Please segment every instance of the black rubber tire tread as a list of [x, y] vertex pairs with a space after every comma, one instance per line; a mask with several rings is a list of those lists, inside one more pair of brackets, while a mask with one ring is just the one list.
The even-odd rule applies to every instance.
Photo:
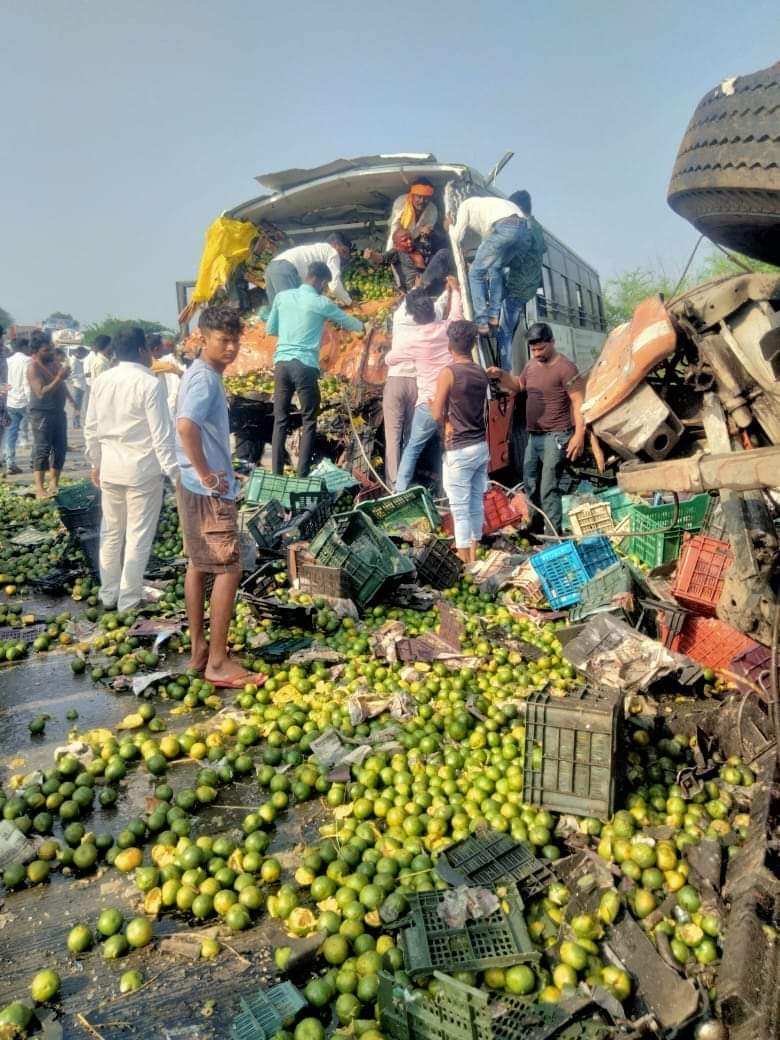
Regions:
[[681, 142], [668, 191], [668, 200], [672, 209], [695, 225], [701, 232], [716, 241], [754, 257], [776, 263], [780, 261], [780, 63], [767, 69], [735, 79], [732, 93], [724, 93], [722, 85], [709, 92], [698, 105]]

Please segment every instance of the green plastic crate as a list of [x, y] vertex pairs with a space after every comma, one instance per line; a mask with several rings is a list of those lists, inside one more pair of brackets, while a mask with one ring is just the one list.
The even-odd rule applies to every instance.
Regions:
[[421, 990], [409, 990], [396, 983], [391, 975], [383, 971], [379, 975], [378, 1005], [381, 1031], [388, 1040], [553, 1040], [600, 1040], [613, 1034], [611, 1026], [593, 1021], [594, 1005], [587, 997], [578, 996], [558, 1004], [537, 1004], [531, 999], [503, 992], [495, 993], [469, 986], [443, 973], [435, 972], [436, 991], [433, 997]]
[[467, 921], [463, 927], [448, 927], [439, 913], [444, 893], [440, 891], [409, 894], [409, 913], [400, 924], [403, 928], [399, 941], [404, 957], [404, 968], [412, 978], [438, 971], [481, 971], [491, 967], [503, 967], [540, 959], [540, 953], [530, 938], [525, 921], [523, 903], [516, 884], [508, 882], [503, 888], [502, 900], [508, 904], [507, 913], [500, 907], [493, 913], [480, 919]]
[[448, 884], [455, 885], [469, 884], [489, 887], [503, 880], [510, 879], [516, 883], [523, 897], [531, 899], [544, 894], [548, 886], [558, 879], [548, 864], [536, 858], [525, 845], [517, 842], [506, 834], [494, 831], [487, 831], [469, 837], [441, 851], [437, 863], [437, 872]]
[[376, 524], [386, 530], [396, 527], [421, 527], [432, 532], [440, 528], [441, 518], [427, 489], [420, 486], [415, 486], [396, 494], [373, 500], [361, 502], [356, 508], [371, 518]]
[[342, 491], [358, 488], [361, 482], [355, 478], [350, 471], [337, 466], [328, 459], [323, 459], [311, 472], [311, 477], [321, 480], [330, 494], [337, 494]]
[[321, 565], [342, 568], [351, 589], [353, 598], [358, 606], [365, 606], [382, 594], [387, 594], [402, 584], [414, 580], [415, 570], [413, 561], [402, 555], [388, 537], [364, 513], [354, 511], [347, 513], [337, 514], [328, 521], [311, 543], [310, 552]]
[[710, 496], [705, 493], [679, 503], [678, 512], [673, 529], [660, 534], [653, 534], [657, 530], [669, 527], [674, 516], [674, 506], [671, 502], [655, 506], [633, 505], [629, 514], [631, 537], [626, 540], [628, 544], [627, 552], [639, 558], [641, 562], [650, 567], [655, 567], [672, 562], [679, 556], [683, 532], [696, 532], [700, 530], [707, 515], [710, 504]]
[[304, 1006], [306, 1002], [295, 986], [288, 981], [266, 989], [259, 989], [253, 994], [240, 999], [241, 1010], [234, 1019], [230, 1028], [230, 1040], [268, 1040], [281, 1030], [284, 1025], [290, 1023]]
[[618, 752], [621, 742], [623, 722], [623, 693], [585, 689], [561, 698], [553, 698], [543, 691], [532, 694], [526, 702], [524, 749], [523, 801], [549, 811], [604, 819], [612, 814], [618, 787]]
[[569, 622], [577, 622], [597, 612], [608, 610], [621, 610], [627, 618], [629, 614], [619, 605], [615, 604], [616, 599], [624, 597], [624, 604], [634, 588], [634, 579], [628, 565], [624, 562], [619, 562], [594, 576], [583, 586], [580, 596], [580, 602], [570, 609]]
[[247, 504], [256, 505], [265, 503], [271, 500], [277, 500], [287, 510], [291, 509], [291, 492], [301, 493], [306, 492], [325, 493], [327, 489], [322, 478], [311, 476], [304, 478], [270, 474], [259, 466], [253, 470], [247, 484], [244, 497]]
[[632, 506], [635, 504], [634, 499], [628, 494], [622, 491], [617, 487], [613, 487], [597, 493], [595, 497], [600, 501], [605, 502], [609, 505], [614, 524], [616, 525], [626, 516], [630, 514]]

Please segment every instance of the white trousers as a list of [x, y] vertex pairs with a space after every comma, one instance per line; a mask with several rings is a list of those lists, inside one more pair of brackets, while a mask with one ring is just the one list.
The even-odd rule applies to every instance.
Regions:
[[124, 611], [136, 606], [142, 598], [143, 580], [155, 535], [163, 497], [163, 476], [132, 487], [101, 482], [102, 519], [100, 553], [101, 602], [106, 606]]

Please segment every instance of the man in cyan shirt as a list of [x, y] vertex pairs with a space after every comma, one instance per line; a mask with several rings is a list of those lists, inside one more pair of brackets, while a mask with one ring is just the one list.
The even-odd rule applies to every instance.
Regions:
[[101, 490], [102, 524], [100, 547], [101, 602], [108, 609], [130, 610], [139, 605], [143, 592], [143, 579], [153, 543], [162, 502], [164, 476], [176, 481], [178, 470], [174, 448], [174, 428], [165, 398], [164, 388], [150, 370], [152, 359], [141, 328], [119, 330], [114, 340], [118, 365], [102, 374], [95, 382], [90, 395], [84, 429], [86, 454], [92, 464], [92, 481]]
[[334, 232], [328, 238], [326, 242], [308, 243], [282, 251], [270, 261], [266, 269], [265, 278], [268, 301], [272, 304], [277, 294], [287, 289], [300, 287], [312, 263], [321, 263], [326, 265], [330, 272], [330, 289], [335, 299], [344, 306], [349, 306], [352, 302], [351, 297], [344, 287], [342, 279], [342, 263], [348, 260], [351, 248], [349, 240], [339, 232]]
[[531, 357], [518, 378], [497, 368], [488, 369], [488, 375], [499, 380], [508, 392], [526, 392], [526, 423], [528, 436], [523, 469], [524, 489], [529, 500], [537, 499], [556, 532], [561, 530], [562, 512], [561, 500], [566, 463], [577, 459], [584, 449], [585, 429], [582, 412], [583, 392], [582, 381], [576, 366], [568, 359], [557, 353], [552, 330], [546, 323], [535, 323], [529, 328], [527, 336]]
[[363, 332], [363, 325], [359, 320], [346, 314], [322, 294], [332, 278], [330, 269], [323, 263], [317, 262], [310, 264], [303, 286], [283, 291], [276, 296], [266, 326], [267, 334], [279, 336], [274, 358], [274, 423], [272, 439], [272, 472], [280, 475], [284, 468], [285, 445], [290, 423], [290, 411], [293, 394], [297, 394], [301, 410], [302, 432], [297, 473], [300, 478], [308, 475], [314, 446], [320, 401], [319, 380], [320, 343], [325, 322], [330, 321], [348, 331]]
[[[176, 454], [180, 469], [177, 500], [185, 547], [189, 560], [185, 581], [185, 595], [192, 650], [190, 666], [204, 673], [206, 680], [221, 688], [242, 689], [248, 682], [257, 681], [257, 675], [247, 672], [227, 656], [227, 636], [241, 573], [236, 499], [238, 483], [232, 468], [228, 412], [222, 374], [238, 353], [241, 324], [238, 312], [229, 307], [216, 306], [203, 310], [198, 324], [204, 340], [199, 356], [182, 377], [176, 412]], [[210, 601], [209, 640], [204, 634], [204, 602], [208, 578], [214, 578]]]

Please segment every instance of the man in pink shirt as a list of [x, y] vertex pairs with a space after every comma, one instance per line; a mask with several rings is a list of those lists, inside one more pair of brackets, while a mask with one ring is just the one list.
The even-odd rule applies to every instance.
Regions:
[[461, 296], [453, 282], [447, 288], [448, 305], [446, 318], [437, 319], [435, 302], [423, 290], [417, 289], [407, 294], [404, 304], [409, 320], [395, 325], [391, 350], [385, 358], [389, 366], [412, 361], [416, 369], [417, 399], [409, 439], [403, 450], [395, 483], [395, 491], [399, 492], [407, 489], [412, 484], [418, 459], [429, 442], [435, 438], [439, 442], [439, 428], [432, 415], [431, 408], [439, 374], [451, 361], [447, 331], [450, 322], [462, 318]]

